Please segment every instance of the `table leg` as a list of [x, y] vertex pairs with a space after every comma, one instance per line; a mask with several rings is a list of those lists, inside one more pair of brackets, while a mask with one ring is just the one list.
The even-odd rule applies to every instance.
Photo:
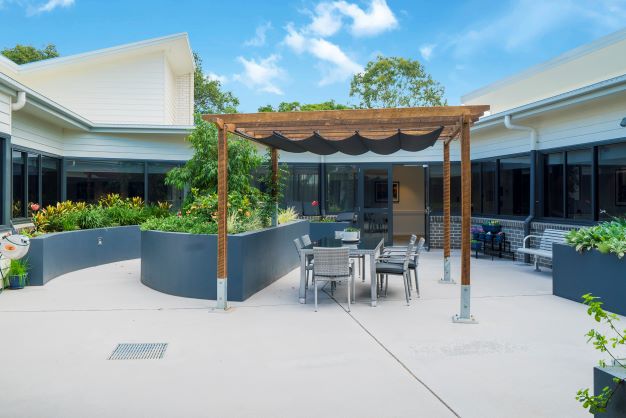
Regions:
[[370, 266], [370, 270], [371, 292], [371, 306], [376, 308], [377, 304], [377, 291], [376, 268], [376, 257], [373, 253], [369, 255]]
[[305, 289], [306, 281], [306, 255], [302, 254], [301, 258], [300, 269], [300, 277], [299, 298], [299, 302], [302, 304], [306, 303], [306, 287]]

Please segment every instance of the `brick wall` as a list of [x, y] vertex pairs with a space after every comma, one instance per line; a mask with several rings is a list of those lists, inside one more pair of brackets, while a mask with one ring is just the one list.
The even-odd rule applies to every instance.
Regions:
[[[498, 220], [502, 226], [502, 230], [505, 234], [507, 242], [509, 242], [511, 252], [507, 253], [503, 253], [503, 257], [523, 261], [523, 256], [515, 254], [515, 250], [523, 245], [523, 240], [525, 236], [524, 229], [524, 222], [521, 220], [499, 219], [480, 217], [472, 217], [472, 226], [480, 226], [490, 220]], [[430, 248], [443, 248], [443, 216], [430, 216]], [[541, 235], [545, 229], [550, 228], [550, 229], [569, 230], [579, 228], [578, 226], [541, 222], [531, 222], [531, 235]], [[451, 216], [451, 247], [454, 249], [460, 249], [461, 239], [461, 216]], [[547, 259], [540, 259], [540, 265], [546, 267], [551, 267], [551, 261]], [[537, 239], [531, 238], [531, 247], [537, 247], [539, 243]]]

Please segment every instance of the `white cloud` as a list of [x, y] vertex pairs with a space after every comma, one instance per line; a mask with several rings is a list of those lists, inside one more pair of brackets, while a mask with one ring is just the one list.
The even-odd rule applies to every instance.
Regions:
[[309, 31], [317, 35], [324, 37], [332, 36], [340, 30], [342, 26], [342, 17], [337, 10], [336, 3], [321, 2], [316, 5], [314, 13], [312, 17], [312, 21], [308, 26]]
[[214, 80], [218, 81], [222, 84], [224, 84], [228, 82], [229, 81], [227, 76], [225, 75], [219, 75], [215, 73], [211, 72], [205, 74], [205, 78], [208, 80], [212, 81]]
[[327, 85], [336, 82], [344, 81], [354, 74], [363, 71], [362, 66], [352, 60], [343, 52], [339, 46], [323, 39], [311, 39], [309, 42], [309, 52], [317, 58], [332, 65], [329, 66], [325, 65], [321, 65], [322, 69], [324, 73], [324, 77], [319, 81], [319, 85]]
[[344, 1], [333, 2], [335, 8], [345, 15], [352, 19], [350, 30], [353, 35], [358, 37], [367, 36], [372, 36], [377, 35], [386, 31], [395, 29], [398, 25], [398, 21], [386, 2], [386, 0], [372, 0], [367, 10], [361, 9], [358, 5]]
[[254, 37], [244, 42], [244, 45], [247, 46], [259, 47], [265, 45], [266, 41], [266, 35], [268, 31], [272, 28], [271, 22], [267, 22], [260, 25], [256, 28]]
[[420, 55], [422, 56], [425, 61], [429, 61], [432, 55], [435, 45], [433, 44], [426, 44], [428, 45], [424, 45], [419, 48]]
[[38, 14], [43, 13], [50, 12], [57, 8], [66, 8], [75, 4], [75, 0], [49, 0], [46, 2], [38, 5], [30, 6], [29, 9], [29, 14]]
[[285, 71], [276, 64], [280, 60], [280, 56], [273, 54], [266, 58], [258, 60], [245, 58], [240, 56], [236, 59], [244, 66], [244, 71], [240, 74], [236, 74], [233, 78], [250, 88], [261, 92], [265, 92], [280, 95], [284, 93], [278, 86], [276, 82], [283, 78]]
[[291, 22], [286, 26], [287, 34], [284, 39], [284, 43], [297, 53], [302, 53], [306, 48], [307, 39], [299, 32], [295, 28]]

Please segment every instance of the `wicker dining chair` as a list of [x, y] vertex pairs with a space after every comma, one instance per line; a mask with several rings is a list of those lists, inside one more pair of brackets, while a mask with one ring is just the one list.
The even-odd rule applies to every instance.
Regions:
[[[313, 267], [313, 257], [307, 257], [305, 264], [305, 270], [306, 268], [305, 275], [306, 280], [305, 287], [305, 292], [308, 288], [309, 284], [309, 278], [312, 273]], [[293, 241], [297, 251], [300, 259], [304, 256], [302, 252], [302, 244], [299, 238], [295, 238]], [[306, 291], [305, 296], [306, 298]]]
[[306, 234], [301, 237], [302, 243], [304, 247], [308, 246], [312, 244], [312, 242], [309, 235], [307, 234]]
[[315, 300], [315, 310], [317, 313], [318, 307], [318, 282], [330, 282], [331, 285], [338, 282], [347, 281], [348, 283], [347, 289], [348, 311], [350, 311], [351, 297], [351, 289], [354, 295], [354, 282], [353, 271], [350, 267], [349, 252], [349, 248], [345, 247], [328, 248], [314, 247], [313, 250], [314, 257], [313, 272], [313, 281]]

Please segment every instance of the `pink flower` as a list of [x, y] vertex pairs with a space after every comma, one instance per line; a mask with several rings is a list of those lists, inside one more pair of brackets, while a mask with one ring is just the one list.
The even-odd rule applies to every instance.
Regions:
[[34, 212], [38, 211], [40, 209], [40, 205], [36, 203], [32, 203], [30, 206], [30, 209]]
[[319, 202], [315, 200], [313, 201], [312, 201], [311, 205], [315, 207], [319, 206]]
[[177, 214], [178, 217], [182, 217], [182, 215], [181, 211], [178, 211]]

